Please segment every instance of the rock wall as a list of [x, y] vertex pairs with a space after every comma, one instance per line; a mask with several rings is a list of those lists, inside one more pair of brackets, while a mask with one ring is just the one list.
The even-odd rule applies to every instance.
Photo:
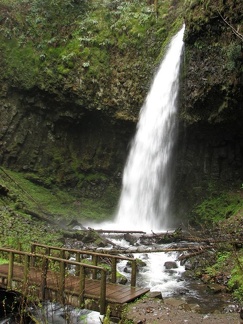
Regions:
[[222, 191], [230, 191], [241, 190], [243, 175], [243, 133], [241, 128], [234, 128], [232, 124], [216, 125], [201, 124], [187, 126], [181, 122], [178, 138], [177, 147], [175, 155], [175, 178], [173, 204], [174, 204], [174, 213], [177, 219], [181, 217], [186, 217], [191, 213], [194, 206], [208, 196], [215, 195]]
[[[47, 94], [39, 92], [29, 93], [4, 88], [2, 92], [1, 99], [0, 141], [1, 151], [0, 164], [9, 168], [30, 174], [33, 180], [47, 187], [53, 184], [79, 191], [82, 195], [91, 196], [98, 195], [98, 191], [102, 196], [102, 190], [110, 184], [120, 185], [121, 175], [127, 154], [129, 141], [134, 131], [134, 124], [130, 122], [112, 120], [100, 113], [87, 111], [73, 105], [52, 100]], [[90, 189], [88, 184], [92, 184]]]
[[[16, 72], [21, 63], [26, 62], [24, 48], [7, 39], [1, 48], [10, 67], [4, 71], [0, 87], [0, 145], [1, 151], [0, 164], [26, 173], [34, 181], [46, 186], [54, 184], [71, 189], [89, 197], [98, 197], [111, 184], [118, 188], [121, 184], [121, 175], [128, 152], [130, 140], [134, 134], [139, 110], [148, 87], [152, 64], [159, 58], [161, 47], [165, 47], [168, 31], [164, 33], [163, 19], [156, 21], [153, 15], [150, 28], [151, 34], [143, 30], [145, 42], [129, 43], [132, 38], [139, 40], [138, 34], [132, 36], [128, 32], [133, 32], [132, 24], [124, 35], [118, 29], [119, 37], [126, 37], [126, 48], [112, 47], [109, 43], [103, 48], [99, 46], [90, 49], [108, 53], [107, 66], [110, 72], [104, 71], [106, 66], [104, 62], [99, 62], [99, 53], [97, 57], [97, 65], [100, 69], [95, 70], [95, 77], [89, 73], [92, 66], [85, 65], [86, 61], [75, 56], [68, 66], [68, 72], [64, 69], [68, 55], [66, 51], [67, 46], [47, 42], [46, 51], [49, 55], [44, 56], [41, 48], [36, 65], [36, 78], [27, 88], [26, 83], [28, 78], [21, 81], [22, 71], [32, 71], [30, 59], [28, 67]], [[201, 200], [214, 186], [227, 188], [231, 187], [239, 188], [243, 180], [243, 133], [242, 129], [243, 115], [243, 97], [242, 38], [242, 0], [228, 1], [215, 0], [204, 3], [197, 1], [190, 1], [191, 5], [184, 12], [186, 25], [184, 62], [182, 68], [178, 142], [175, 158], [175, 178], [173, 202], [176, 214], [187, 214], [193, 204]], [[38, 47], [31, 45], [31, 57], [35, 55]], [[151, 16], [149, 11], [140, 15], [144, 19]], [[62, 56], [50, 55], [62, 49]], [[175, 0], [168, 12], [174, 13]], [[5, 15], [13, 14], [8, 7]], [[163, 36], [163, 40], [158, 46], [158, 38]], [[16, 27], [13, 20], [10, 31]], [[178, 26], [173, 26], [174, 32], [182, 21], [178, 21]], [[94, 33], [94, 42], [100, 33]], [[83, 77], [80, 79], [76, 78], [77, 72]], [[24, 37], [30, 42], [28, 32]], [[16, 52], [16, 57], [7, 55]], [[129, 10], [129, 17], [134, 17]], [[167, 14], [164, 18], [169, 19]]]
[[192, 208], [194, 204], [201, 201], [205, 196], [221, 190], [240, 190], [243, 179], [243, 169], [242, 165], [243, 155], [243, 82], [242, 17], [239, 13], [243, 11], [243, 5], [241, 1], [224, 1], [216, 0], [205, 3], [193, 2], [186, 15], [185, 50], [181, 76], [181, 91], [179, 117], [180, 123], [176, 160], [175, 193], [175, 214], [187, 214]]

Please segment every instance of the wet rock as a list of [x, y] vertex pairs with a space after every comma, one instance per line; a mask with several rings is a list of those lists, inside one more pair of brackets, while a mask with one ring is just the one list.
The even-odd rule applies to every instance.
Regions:
[[131, 273], [131, 268], [130, 270], [127, 266], [122, 270], [126, 273]]
[[186, 303], [185, 303], [181, 305], [180, 304], [179, 309], [181, 309], [185, 311], [191, 311], [190, 305]]
[[233, 304], [229, 304], [231, 305], [227, 305], [224, 309], [224, 312], [227, 313], [232, 313], [239, 312], [239, 305]]
[[70, 227], [74, 229], [79, 229], [86, 230], [86, 229], [80, 222], [75, 219], [73, 219], [68, 225], [68, 227]]
[[150, 246], [151, 244], [151, 239], [149, 238], [140, 237], [139, 242], [141, 245]]
[[177, 293], [180, 295], [186, 295], [189, 291], [189, 289], [185, 288], [181, 288], [177, 290]]
[[226, 290], [226, 286], [225, 288], [224, 286], [213, 283], [213, 284], [208, 285], [207, 287], [210, 293], [215, 294], [217, 294], [222, 292]]
[[169, 270], [178, 268], [177, 263], [174, 261], [166, 261], [164, 264], [166, 270]]
[[201, 279], [203, 282], [204, 283], [208, 283], [212, 280], [211, 276], [207, 274], [203, 274], [201, 278]]
[[185, 305], [185, 301], [183, 299], [173, 298], [168, 298], [164, 299], [164, 304], [169, 305], [174, 307], [178, 307], [183, 305], [184, 303]]
[[124, 235], [124, 239], [132, 245], [135, 245], [136, 241], [137, 243], [137, 238], [128, 233], [127, 233], [125, 234]]
[[191, 262], [186, 262], [185, 265], [185, 270], [193, 270], [193, 266]]
[[126, 277], [124, 276], [122, 276], [118, 278], [117, 282], [120, 284], [125, 285], [127, 282], [128, 281]]
[[197, 304], [188, 304], [192, 312], [197, 313], [201, 312], [200, 311], [200, 306]]
[[162, 296], [161, 292], [159, 291], [152, 291], [154, 292], [149, 292], [148, 295], [148, 297], [152, 298], [163, 299]]
[[146, 262], [143, 261], [139, 259], [137, 259], [137, 266], [139, 267], [143, 267], [147, 266]]

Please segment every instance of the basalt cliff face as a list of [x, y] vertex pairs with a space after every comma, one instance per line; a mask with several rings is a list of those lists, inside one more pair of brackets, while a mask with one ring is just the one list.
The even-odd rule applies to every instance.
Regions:
[[[37, 0], [32, 4], [20, 1], [7, 5], [1, 0], [1, 35], [0, 130], [1, 165], [25, 173], [32, 180], [48, 187], [55, 185], [71, 190], [78, 195], [102, 199], [113, 190], [119, 191], [122, 172], [128, 152], [130, 140], [134, 134], [139, 113], [155, 69], [161, 59], [166, 45], [172, 36], [180, 27], [184, 18], [186, 25], [184, 59], [182, 63], [178, 143], [175, 158], [175, 197], [176, 213], [184, 213], [216, 182], [221, 185], [240, 186], [243, 178], [242, 160], [243, 156], [242, 99], [243, 70], [242, 65], [242, 16], [243, 8], [242, 1], [207, 1], [207, 4], [196, 1], [166, 1], [162, 4], [151, 1], [102, 1], [96, 5], [84, 0], [81, 11], [77, 14], [80, 4], [70, 0], [60, 12], [46, 0], [39, 6]], [[60, 17], [62, 12], [66, 13], [61, 24]], [[110, 205], [118, 203], [115, 197]], [[55, 22], [55, 31], [50, 29]], [[67, 13], [72, 18], [68, 21]]]
[[181, 95], [179, 116], [180, 122], [177, 148], [176, 195], [177, 199], [176, 204], [177, 215], [189, 210], [195, 201], [199, 202], [203, 197], [216, 191], [232, 189], [241, 190], [243, 174], [243, 130], [242, 126], [243, 116], [243, 83], [242, 18], [243, 4], [239, 1], [210, 1], [203, 4], [196, 2], [191, 6], [191, 10], [186, 16], [185, 51], [184, 64], [182, 70]]

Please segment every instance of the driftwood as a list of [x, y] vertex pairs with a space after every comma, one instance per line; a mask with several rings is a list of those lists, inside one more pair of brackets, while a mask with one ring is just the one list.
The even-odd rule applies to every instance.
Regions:
[[57, 225], [53, 219], [50, 217], [52, 216], [48, 217], [47, 215], [43, 215], [43, 213], [37, 213], [37, 212], [24, 208], [26, 209], [23, 209], [24, 212], [29, 215], [33, 217], [42, 221], [44, 221], [50, 224], [54, 224]]
[[[73, 231], [64, 231], [63, 229], [62, 233], [65, 238], [69, 238], [74, 239], [80, 241], [85, 244], [90, 244], [88, 243], [94, 244], [98, 247], [104, 247], [108, 245], [110, 245], [118, 249], [122, 248], [118, 245], [117, 245], [108, 239], [104, 237], [103, 237], [98, 233], [94, 230], [90, 229], [89, 230]], [[90, 248], [87, 248], [87, 250], [90, 250]], [[98, 248], [94, 249], [97, 250], [97, 249]]]
[[243, 238], [242, 236], [238, 238], [234, 236], [235, 237], [228, 236], [227, 238], [226, 236], [222, 237], [215, 238], [203, 237], [205, 238], [185, 234], [183, 231], [175, 231], [173, 232], [155, 233], [142, 235], [141, 238], [154, 239], [155, 239], [157, 243], [162, 242], [160, 243], [167, 242], [180, 242], [178, 241], [193, 242], [211, 244], [221, 243], [236, 244], [243, 244]]
[[101, 253], [118, 254], [125, 254], [144, 253], [149, 253], [164, 252], [169, 253], [167, 252], [172, 252], [191, 251], [200, 251], [208, 249], [213, 249], [213, 247], [212, 246], [204, 245], [206, 246], [188, 247], [182, 247], [158, 248], [139, 248], [141, 247], [126, 249], [92, 249], [88, 248], [87, 250], [92, 251], [92, 250]]
[[208, 249], [202, 249], [202, 250], [194, 252], [187, 254], [180, 255], [177, 259], [179, 261], [185, 260], [198, 255], [205, 253], [207, 250]]
[[99, 233], [108, 233], [113, 234], [111, 233], [117, 234], [121, 234], [119, 233], [123, 234], [127, 233], [132, 234], [146, 234], [146, 232], [140, 231], [134, 231], [130, 230], [132, 231], [118, 230], [111, 230], [95, 229], [88, 227], [89, 230], [93, 230]]
[[[146, 239], [151, 240], [159, 244], [168, 243], [178, 242], [182, 241], [189, 242], [205, 243], [207, 244], [216, 243], [243, 244], [243, 237], [236, 238], [234, 237], [222, 237], [215, 238], [205, 237], [201, 237], [185, 233], [180, 227], [174, 231], [161, 232], [157, 233], [151, 231], [151, 233], [146, 233], [142, 231], [136, 231], [112, 230], [108, 230], [98, 229], [98, 230], [88, 227], [88, 230], [94, 231], [98, 233], [119, 234], [135, 234], [137, 239], [138, 238], [142, 240]], [[137, 236], [136, 234], [142, 234], [141, 236]]]
[[[104, 248], [108, 243], [114, 248], [109, 249], [109, 253], [119, 254], [128, 253], [146, 253], [159, 252], [182, 251], [191, 251], [214, 248], [215, 244], [226, 243], [236, 245], [243, 244], [242, 236], [239, 239], [230, 237], [220, 237], [216, 239], [212, 238], [205, 238], [189, 235], [185, 233], [180, 229], [178, 229], [173, 232], [154, 233], [154, 232], [148, 234], [141, 231], [133, 231], [105, 230], [100, 229], [96, 230], [89, 227], [87, 230], [76, 231], [66, 232], [68, 231], [63, 232], [64, 236], [76, 239], [81, 241], [85, 243], [94, 243], [98, 239], [104, 243], [98, 244], [98, 248]], [[127, 249], [123, 248], [102, 236], [102, 233], [108, 233], [121, 234], [123, 238], [129, 242], [134, 247]], [[158, 244], [162, 244], [171, 243], [177, 244], [179, 243], [184, 246], [177, 247], [179, 246], [173, 247], [172, 246], [165, 248], [161, 247], [155, 248], [143, 248], [137, 246], [139, 245], [146, 245], [151, 246], [152, 243]], [[194, 243], [201, 243], [201, 246], [190, 246]], [[87, 235], [90, 239], [86, 240]], [[143, 235], [136, 235], [141, 233]]]

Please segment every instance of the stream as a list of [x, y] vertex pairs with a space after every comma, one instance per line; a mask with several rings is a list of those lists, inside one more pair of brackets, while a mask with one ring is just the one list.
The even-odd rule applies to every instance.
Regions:
[[[165, 303], [168, 303], [172, 305], [187, 304], [196, 311], [204, 314], [218, 312], [234, 312], [236, 307], [227, 295], [221, 294], [213, 294], [208, 291], [206, 285], [199, 281], [190, 279], [186, 275], [185, 265], [181, 265], [177, 259], [180, 253], [176, 252], [164, 253], [166, 252], [155, 252], [151, 253], [133, 253], [134, 258], [141, 259], [141, 264], [137, 276], [137, 286], [146, 287], [150, 288], [150, 292], [160, 292]], [[46, 302], [40, 305], [28, 309], [34, 320], [28, 319], [23, 324], [31, 324], [36, 323], [35, 320], [42, 324], [100, 324], [103, 317], [97, 312], [91, 311], [84, 309], [75, 309], [69, 306], [64, 307], [55, 303]], [[110, 236], [110, 234], [105, 236], [117, 246], [123, 247], [127, 249], [134, 247], [120, 235], [115, 234]], [[127, 261], [120, 261], [117, 266], [119, 272], [128, 279], [128, 285], [130, 280], [130, 270]], [[169, 248], [172, 244], [154, 244], [151, 246], [138, 244], [140, 248]], [[20, 322], [10, 318], [0, 319], [0, 324], [16, 324]], [[166, 269], [165, 264], [169, 262], [172, 268]], [[108, 254], [110, 247], [107, 247]]]

